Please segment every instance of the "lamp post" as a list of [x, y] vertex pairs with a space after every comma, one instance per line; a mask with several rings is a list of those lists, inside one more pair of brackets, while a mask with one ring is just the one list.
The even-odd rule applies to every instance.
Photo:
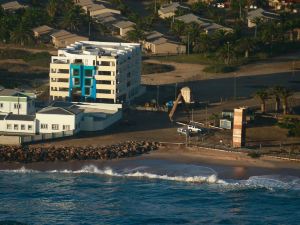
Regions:
[[236, 80], [237, 76], [236, 72], [235, 74], [234, 72], [234, 94], [233, 92], [234, 96], [234, 100], [236, 100], [237, 88]]
[[227, 64], [229, 64], [229, 52], [230, 44], [229, 46], [230, 42], [228, 40], [227, 42]]
[[156, 101], [157, 104], [157, 108], [159, 105], [159, 85], [157, 85], [157, 103]]

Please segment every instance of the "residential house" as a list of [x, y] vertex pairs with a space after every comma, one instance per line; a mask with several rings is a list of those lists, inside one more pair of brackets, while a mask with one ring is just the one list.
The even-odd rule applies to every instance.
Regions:
[[21, 4], [17, 1], [12, 1], [5, 3], [1, 4], [2, 8], [6, 11], [6, 10], [9, 11], [15, 11], [21, 9], [27, 8], [28, 7], [27, 5], [23, 5]]
[[258, 8], [258, 9], [250, 11], [248, 13], [247, 19], [248, 23], [248, 27], [251, 28], [256, 26], [255, 22], [254, 22], [257, 18], [263, 21], [275, 20], [279, 20], [279, 14], [271, 12], [265, 11], [264, 9], [260, 8]]
[[210, 34], [216, 32], [214, 31], [222, 30], [226, 32], [233, 32], [233, 29], [231, 28], [225, 27], [221, 25], [215, 23], [211, 20], [203, 18], [191, 13], [190, 13], [175, 18], [176, 20], [181, 21], [187, 24], [191, 23], [195, 23], [199, 25], [203, 30], [206, 34]]
[[52, 41], [53, 45], [57, 48], [63, 48], [76, 42], [81, 41], [88, 41], [89, 39], [88, 37], [80, 36], [69, 32], [65, 30], [60, 30], [55, 32], [50, 35], [52, 37]]
[[128, 32], [134, 29], [135, 23], [134, 23], [130, 21], [120, 20], [122, 21], [118, 21], [111, 25], [114, 27], [115, 33], [115, 34], [120, 36], [122, 37], [126, 37], [127, 33]]
[[87, 14], [92, 17], [96, 17], [101, 14], [111, 12], [109, 13], [121, 14], [120, 10], [112, 9], [113, 8], [108, 8], [106, 5], [102, 4], [96, 4], [91, 0], [74, 0], [75, 4], [79, 5], [83, 8], [86, 13]]
[[13, 89], [4, 89], [0, 90], [0, 113], [11, 113], [19, 115], [30, 115], [35, 113], [35, 100], [36, 96], [32, 93], [28, 93]]
[[179, 7], [181, 7], [179, 3], [177, 2], [173, 2], [173, 3], [165, 5], [162, 5], [158, 11], [158, 14], [160, 18], [164, 19], [169, 18], [175, 16], [176, 12], [177, 11]]
[[111, 26], [114, 22], [115, 24], [120, 18], [121, 17], [117, 14], [112, 13], [110, 12], [106, 12], [108, 13], [104, 13], [96, 16], [94, 18], [96, 22], [106, 26], [108, 26], [113, 27]]
[[35, 38], [39, 38], [44, 35], [50, 35], [54, 30], [55, 32], [55, 29], [46, 25], [41, 25], [43, 26], [36, 27], [32, 29]]
[[148, 52], [154, 54], [182, 54], [186, 53], [186, 46], [178, 42], [173, 41], [164, 37], [163, 34], [160, 33], [156, 31], [148, 33], [148, 34], [143, 42], [143, 49]]
[[287, 31], [288, 38], [292, 41], [300, 41], [300, 28], [296, 28], [292, 30], [291, 29], [288, 33]]
[[300, 3], [300, 0], [268, 0], [268, 2], [269, 6], [275, 10], [286, 10], [295, 4]]

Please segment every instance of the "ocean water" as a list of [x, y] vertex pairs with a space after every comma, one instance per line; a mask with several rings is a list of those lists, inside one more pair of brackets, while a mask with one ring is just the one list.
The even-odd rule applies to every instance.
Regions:
[[267, 224], [273, 225], [278, 224], [300, 224], [300, 180], [298, 176], [276, 175], [251, 176], [247, 179], [222, 179], [218, 177], [218, 172], [211, 168], [199, 165], [191, 165], [179, 163], [144, 161], [137, 163], [116, 164], [109, 166], [85, 165], [78, 169], [44, 170], [34, 170], [24, 167], [8, 170], [0, 170], [0, 220], [0, 224], [10, 224], [2, 221], [16, 221], [28, 224], [164, 224]]

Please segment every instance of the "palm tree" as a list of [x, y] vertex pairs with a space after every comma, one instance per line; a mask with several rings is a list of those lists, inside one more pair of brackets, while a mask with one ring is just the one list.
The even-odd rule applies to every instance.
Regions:
[[249, 38], [250, 37], [247, 37], [240, 39], [237, 44], [236, 49], [238, 51], [240, 51], [244, 52], [244, 57], [247, 58], [249, 57], [249, 53], [254, 49], [254, 44], [253, 39]]
[[275, 112], [279, 112], [280, 108], [280, 94], [282, 91], [283, 87], [279, 86], [277, 86], [273, 87], [270, 91], [270, 92], [275, 98]]
[[80, 28], [83, 24], [85, 22], [86, 16], [83, 9], [78, 5], [76, 5], [74, 6], [66, 12], [63, 18], [62, 25], [65, 28], [71, 31], [79, 31]]
[[255, 32], [254, 37], [257, 38], [258, 26], [259, 28], [262, 22], [262, 19], [258, 17], [257, 17], [255, 18], [251, 21], [251, 22], [255, 24]]
[[137, 42], [145, 39], [145, 35], [143, 31], [136, 26], [135, 26], [133, 30], [128, 31], [126, 35], [126, 39], [133, 42]]
[[255, 95], [260, 101], [261, 103], [261, 112], [264, 113], [266, 112], [266, 100], [268, 99], [269, 95], [269, 93], [264, 89], [257, 91]]
[[283, 114], [286, 115], [289, 111], [288, 105], [288, 101], [289, 97], [291, 97], [293, 95], [292, 91], [286, 88], [281, 88], [279, 93], [282, 103], [283, 110]]
[[46, 8], [46, 10], [48, 14], [52, 21], [53, 21], [57, 13], [58, 9], [58, 1], [56, 0], [50, 0]]
[[17, 25], [13, 31], [11, 31], [10, 37], [12, 42], [20, 44], [23, 46], [26, 44], [29, 44], [33, 39], [33, 34], [31, 30], [28, 27], [21, 23], [22, 24]]

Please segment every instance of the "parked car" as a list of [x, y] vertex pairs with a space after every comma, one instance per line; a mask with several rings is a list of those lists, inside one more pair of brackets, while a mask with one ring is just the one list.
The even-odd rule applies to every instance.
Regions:
[[188, 125], [188, 129], [193, 133], [201, 133], [202, 131], [203, 130], [199, 128], [194, 125]]
[[177, 131], [180, 135], [181, 134], [188, 135], [190, 132], [190, 130], [186, 128], [182, 127], [183, 128], [178, 128]]

